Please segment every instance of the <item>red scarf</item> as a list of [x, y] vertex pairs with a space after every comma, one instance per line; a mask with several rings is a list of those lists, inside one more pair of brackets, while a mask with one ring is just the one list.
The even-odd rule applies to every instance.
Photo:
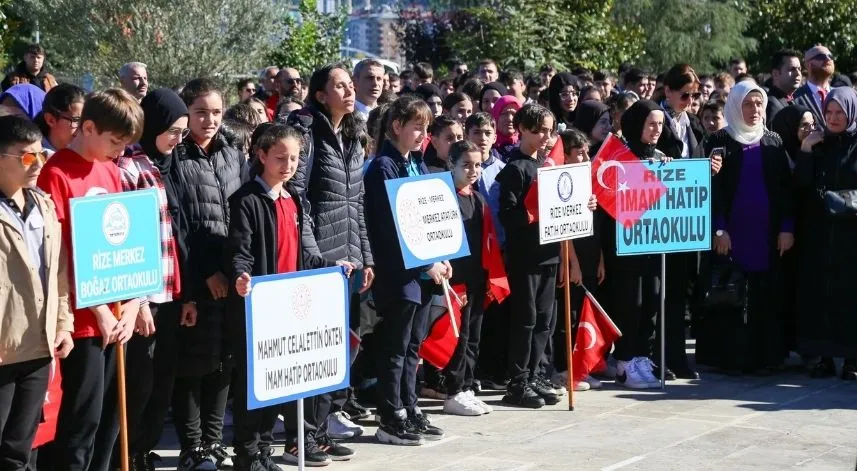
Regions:
[[498, 304], [503, 302], [510, 293], [510, 288], [500, 248], [490, 210], [487, 203], [484, 203], [482, 211], [483, 230], [482, 239], [482, 265], [488, 274], [488, 293], [485, 300], [485, 307], [496, 301]]

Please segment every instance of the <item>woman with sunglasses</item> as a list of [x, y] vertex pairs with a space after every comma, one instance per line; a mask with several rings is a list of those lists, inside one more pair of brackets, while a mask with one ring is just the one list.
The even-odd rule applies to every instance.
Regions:
[[698, 156], [700, 152], [699, 145], [702, 139], [702, 133], [696, 135], [696, 129], [701, 131], [702, 127], [697, 118], [689, 111], [693, 101], [701, 97], [699, 90], [699, 80], [693, 68], [686, 64], [677, 64], [670, 69], [664, 77], [663, 86], [664, 99], [659, 102], [665, 113], [665, 121], [662, 135], [658, 143], [658, 149], [673, 158], [687, 158], [693, 156]]
[[[178, 249], [184, 240], [176, 236], [180, 221], [178, 171], [173, 168], [174, 151], [188, 134], [188, 110], [181, 98], [170, 89], [162, 88], [150, 93], [140, 101], [144, 112], [144, 127], [139, 143], [117, 161], [124, 191], [129, 191], [156, 188], [159, 196], [162, 256], [164, 268], [164, 291], [148, 298], [148, 303], [141, 306], [134, 334], [127, 347], [127, 361], [129, 370], [135, 373], [126, 377], [129, 439], [131, 460], [144, 470], [153, 457], [149, 454], [158, 444], [172, 393], [174, 372], [170, 366], [176, 362], [176, 332], [180, 325], [182, 285], [179, 268], [179, 257], [188, 251]], [[195, 310], [195, 306], [188, 304], [187, 309]]]
[[43, 148], [49, 157], [55, 152], [68, 146], [79, 126], [86, 93], [83, 89], [72, 84], [63, 83], [52, 88], [46, 95], [42, 107], [42, 111], [35, 119], [44, 137], [42, 143]]

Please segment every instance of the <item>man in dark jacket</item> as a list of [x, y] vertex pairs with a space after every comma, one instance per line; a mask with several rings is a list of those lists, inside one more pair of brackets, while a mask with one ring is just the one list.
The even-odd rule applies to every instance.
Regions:
[[810, 109], [817, 125], [823, 125], [825, 121], [822, 109], [822, 103], [831, 89], [831, 82], [835, 69], [834, 59], [829, 49], [821, 45], [816, 45], [807, 51], [804, 56], [804, 61], [808, 72], [807, 83], [795, 91], [793, 103], [798, 104]]
[[40, 44], [30, 44], [24, 55], [24, 60], [18, 65], [15, 71], [29, 78], [29, 83], [37, 86], [46, 92], [58, 84], [53, 75], [49, 74], [44, 67], [45, 57], [45, 50]]
[[766, 112], [766, 123], [772, 123], [774, 115], [779, 111], [792, 103], [795, 91], [801, 86], [802, 78], [802, 73], [800, 59], [800, 55], [797, 51], [789, 50], [782, 50], [775, 53], [772, 58], [771, 79], [771, 86], [767, 91], [769, 100]]

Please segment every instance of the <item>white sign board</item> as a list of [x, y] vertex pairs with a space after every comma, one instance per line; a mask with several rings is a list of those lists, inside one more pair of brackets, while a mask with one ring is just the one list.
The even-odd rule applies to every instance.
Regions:
[[257, 409], [348, 387], [350, 364], [349, 357], [348, 284], [341, 267], [334, 267], [293, 273], [251, 278], [251, 293], [245, 300], [247, 337], [248, 409]]
[[591, 182], [591, 162], [539, 168], [537, 176], [538, 182], [539, 222], [540, 244], [545, 244], [589, 236], [593, 235], [593, 212], [589, 210], [587, 206], [592, 193]]

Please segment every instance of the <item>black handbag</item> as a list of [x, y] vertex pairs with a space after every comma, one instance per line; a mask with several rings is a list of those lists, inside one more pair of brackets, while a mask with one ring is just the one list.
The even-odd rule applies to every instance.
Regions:
[[713, 261], [711, 267], [711, 282], [705, 294], [703, 305], [706, 309], [736, 309], [745, 307], [747, 291], [747, 280], [743, 272], [732, 259], [723, 257]]

